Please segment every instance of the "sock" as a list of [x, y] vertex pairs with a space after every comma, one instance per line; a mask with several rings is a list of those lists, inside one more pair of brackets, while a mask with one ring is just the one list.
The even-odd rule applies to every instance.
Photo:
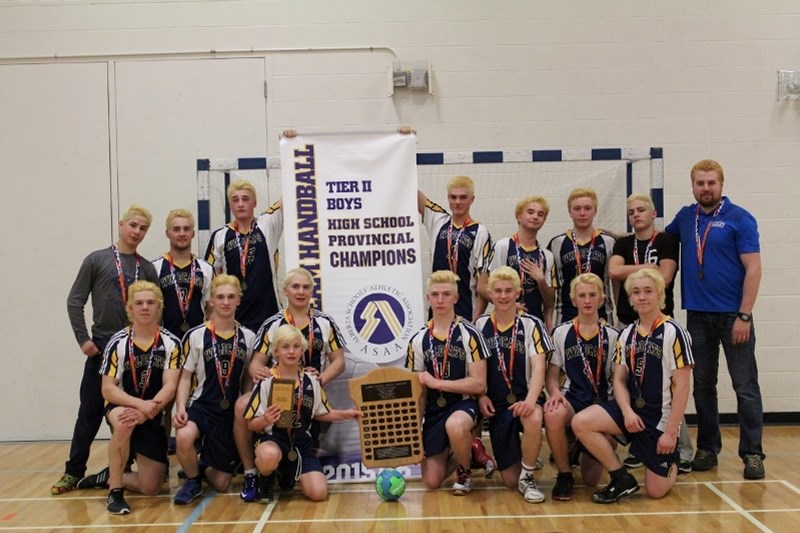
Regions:
[[250, 469], [246, 469], [244, 472], [245, 475], [255, 475], [257, 474], [257, 470], [256, 468], [252, 468]]
[[534, 471], [534, 467], [526, 465], [524, 462], [521, 462], [521, 466], [522, 468], [520, 474], [520, 479], [522, 479], [528, 475], [533, 475]]
[[629, 475], [626, 470], [624, 466], [614, 471], [609, 471], [610, 476], [612, 480], [617, 480], [625, 478]]
[[573, 473], [571, 472], [558, 472], [557, 477], [560, 478], [573, 478]]

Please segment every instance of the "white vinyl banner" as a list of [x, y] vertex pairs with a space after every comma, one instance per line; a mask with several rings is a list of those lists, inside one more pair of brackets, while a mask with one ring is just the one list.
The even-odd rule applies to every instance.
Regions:
[[287, 269], [300, 266], [309, 270], [315, 278], [315, 302], [320, 309], [334, 318], [346, 339], [348, 357], [358, 361], [380, 365], [396, 362], [404, 356], [411, 335], [424, 324], [419, 245], [419, 218], [417, 207], [416, 136], [393, 133], [345, 133], [306, 135], [282, 139], [280, 145], [281, 154], [285, 252]]

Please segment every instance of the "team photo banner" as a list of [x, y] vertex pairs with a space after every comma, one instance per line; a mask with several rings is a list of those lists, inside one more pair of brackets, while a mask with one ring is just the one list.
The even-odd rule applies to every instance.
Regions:
[[404, 356], [410, 336], [424, 325], [417, 200], [416, 136], [393, 133], [343, 133], [304, 135], [280, 140], [284, 220], [284, 238], [287, 270], [299, 266], [311, 271], [316, 283], [315, 300], [318, 308], [334, 318], [346, 339], [348, 358], [379, 365], [396, 363]]

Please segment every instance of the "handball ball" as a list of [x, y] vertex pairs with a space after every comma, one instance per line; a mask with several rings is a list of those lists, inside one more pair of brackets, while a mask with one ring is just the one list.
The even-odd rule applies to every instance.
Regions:
[[376, 492], [384, 501], [394, 501], [400, 498], [404, 493], [406, 485], [405, 479], [401, 473], [394, 469], [385, 469], [378, 474], [375, 481]]

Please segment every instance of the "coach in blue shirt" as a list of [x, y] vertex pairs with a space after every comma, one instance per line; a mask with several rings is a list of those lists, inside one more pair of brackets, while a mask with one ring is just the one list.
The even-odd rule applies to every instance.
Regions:
[[681, 275], [683, 308], [687, 310], [687, 324], [695, 357], [694, 380], [694, 397], [698, 420], [697, 452], [692, 463], [693, 470], [704, 471], [717, 466], [717, 454], [721, 451], [717, 390], [720, 342], [722, 344], [736, 397], [740, 431], [739, 454], [744, 463], [744, 478], [761, 480], [765, 475], [762, 447], [763, 409], [755, 353], [755, 333], [752, 314], [761, 278], [761, 260], [757, 222], [751, 214], [722, 195], [724, 176], [722, 167], [714, 160], [702, 160], [691, 169], [692, 190], [697, 203], [681, 209], [665, 230], [681, 239]]

